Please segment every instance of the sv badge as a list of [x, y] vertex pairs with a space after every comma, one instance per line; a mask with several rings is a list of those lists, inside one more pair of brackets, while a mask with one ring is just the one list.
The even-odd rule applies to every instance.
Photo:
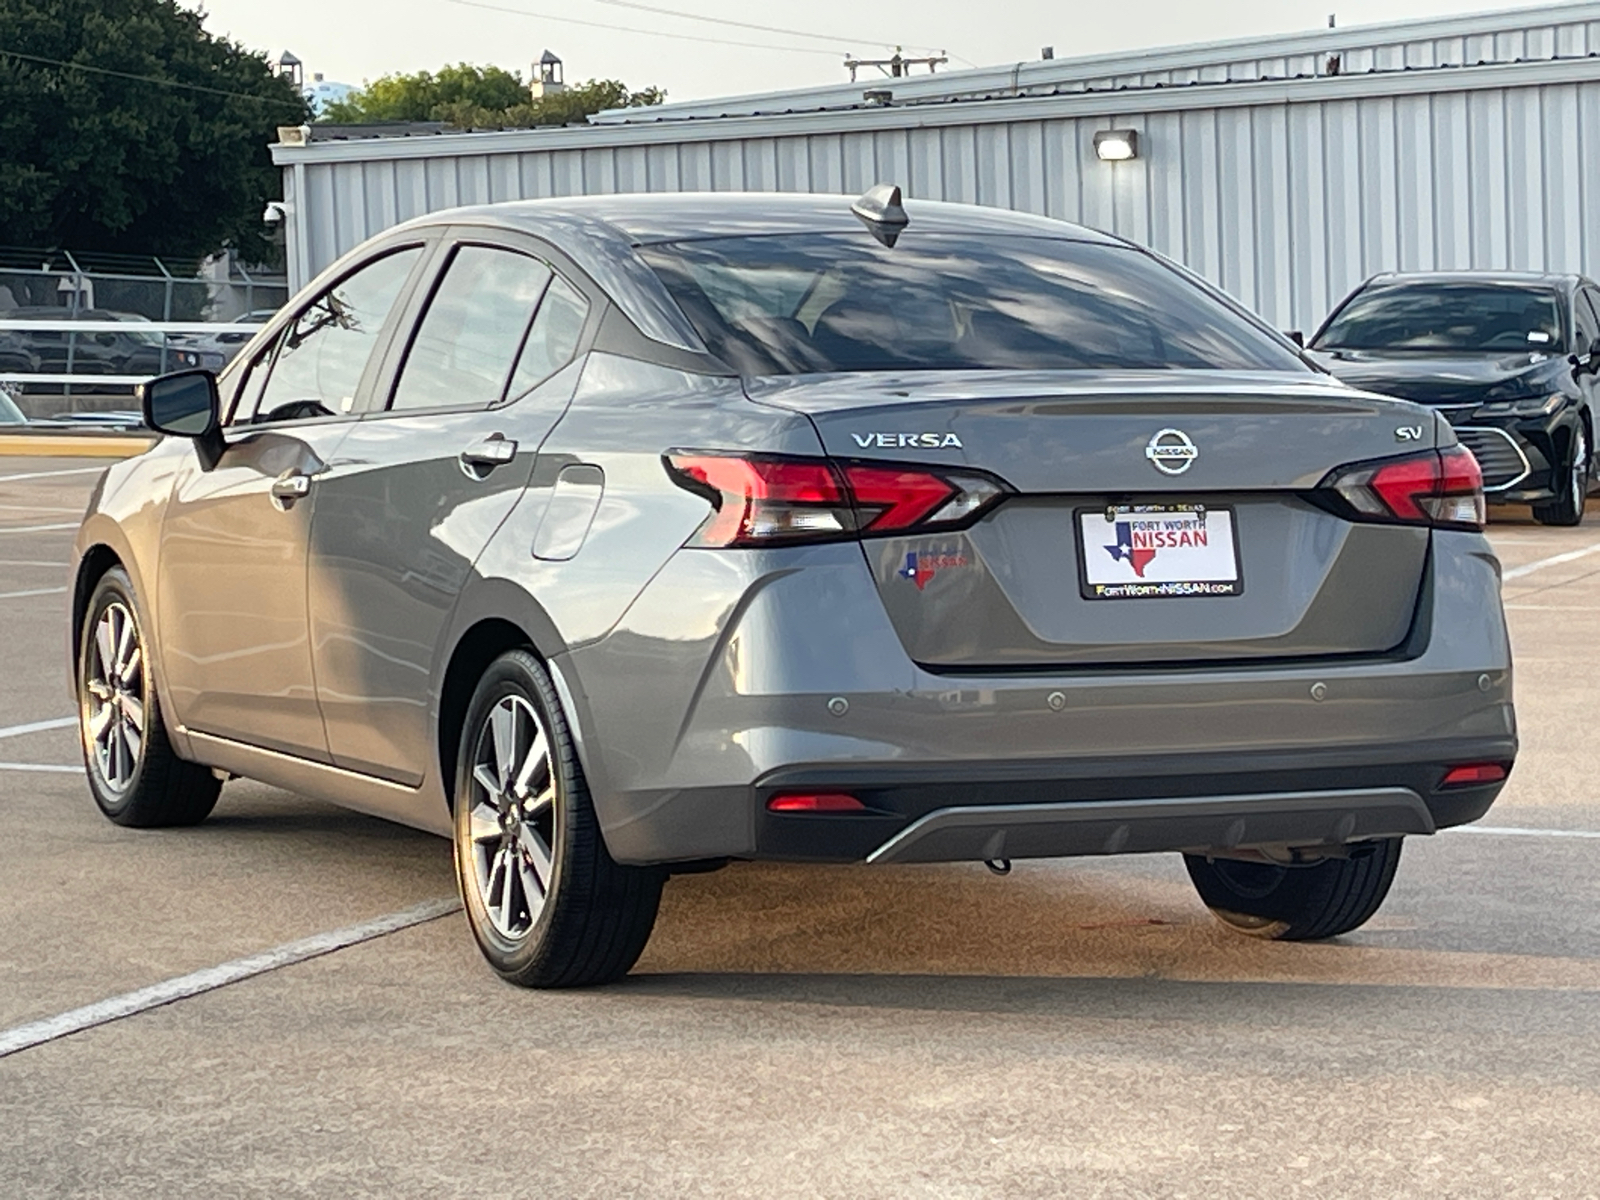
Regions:
[[1395, 440], [1402, 442], [1412, 442], [1421, 440], [1424, 432], [1424, 426], [1417, 425], [1415, 426], [1398, 426], [1395, 431]]

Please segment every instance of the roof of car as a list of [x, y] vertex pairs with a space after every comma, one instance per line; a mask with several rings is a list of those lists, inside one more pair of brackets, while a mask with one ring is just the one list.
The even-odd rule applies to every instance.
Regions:
[[1373, 276], [1369, 283], [1404, 283], [1463, 282], [1483, 284], [1570, 286], [1579, 282], [1580, 276], [1573, 273], [1554, 273], [1499, 270], [1445, 270], [1420, 272], [1386, 272]]
[[[507, 202], [431, 214], [430, 223], [446, 219], [494, 222], [539, 232], [554, 223], [602, 223], [636, 245], [702, 238], [808, 232], [859, 232], [864, 227], [851, 210], [854, 195], [703, 192], [611, 195]], [[912, 230], [1051, 237], [1106, 243], [1120, 240], [1090, 229], [1042, 216], [989, 207], [942, 202], [907, 200], [904, 205]]]

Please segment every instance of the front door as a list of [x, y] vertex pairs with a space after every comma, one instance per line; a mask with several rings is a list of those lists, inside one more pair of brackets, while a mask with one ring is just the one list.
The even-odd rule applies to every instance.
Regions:
[[455, 246], [407, 344], [397, 336], [391, 351], [393, 385], [342, 446], [336, 463], [320, 484], [312, 535], [310, 582], [315, 671], [333, 759], [338, 766], [415, 786], [425, 777], [431, 747], [430, 700], [438, 642], [478, 557], [528, 485], [538, 447], [570, 401], [578, 372], [574, 362], [590, 305], [531, 245], [468, 243]]
[[176, 480], [162, 529], [158, 590], [166, 674], [178, 722], [192, 730], [320, 761], [330, 759], [315, 690], [307, 608], [307, 555], [318, 483], [354, 425], [363, 378], [382, 340], [385, 324], [423, 252], [410, 246], [370, 262], [318, 296], [289, 323], [270, 348], [248, 367], [226, 429], [227, 449], [210, 472], [191, 458]]

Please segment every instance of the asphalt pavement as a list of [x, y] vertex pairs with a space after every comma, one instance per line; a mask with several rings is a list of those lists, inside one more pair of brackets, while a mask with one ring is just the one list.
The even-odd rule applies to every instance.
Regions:
[[[1390, 902], [1366, 928], [1325, 945], [1265, 945], [1221, 929], [1196, 900], [1177, 856], [1020, 863], [1003, 879], [978, 866], [810, 868], [746, 864], [670, 883], [655, 936], [634, 975], [616, 987], [538, 994], [500, 984], [481, 963], [457, 912], [362, 940], [0, 1056], [0, 1197], [824, 1196], [829, 1197], [1600, 1196], [1600, 799], [1596, 791], [1594, 645], [1600, 638], [1600, 506], [1579, 529], [1550, 530], [1501, 512], [1490, 534], [1505, 563], [1523, 752], [1508, 789], [1478, 829], [1408, 841]], [[0, 1038], [116, 997], [453, 896], [448, 845], [437, 839], [247, 781], [227, 784], [214, 817], [195, 830], [144, 832], [114, 828], [95, 811], [80, 772], [66, 662], [66, 565], [72, 530], [103, 462], [0, 456]]]

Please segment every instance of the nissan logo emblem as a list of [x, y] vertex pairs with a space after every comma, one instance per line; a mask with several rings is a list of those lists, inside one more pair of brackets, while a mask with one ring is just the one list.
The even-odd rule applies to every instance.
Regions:
[[1173, 428], [1165, 428], [1153, 435], [1145, 447], [1145, 455], [1156, 469], [1168, 475], [1179, 475], [1188, 470], [1198, 456], [1198, 450], [1194, 443], [1183, 431]]

